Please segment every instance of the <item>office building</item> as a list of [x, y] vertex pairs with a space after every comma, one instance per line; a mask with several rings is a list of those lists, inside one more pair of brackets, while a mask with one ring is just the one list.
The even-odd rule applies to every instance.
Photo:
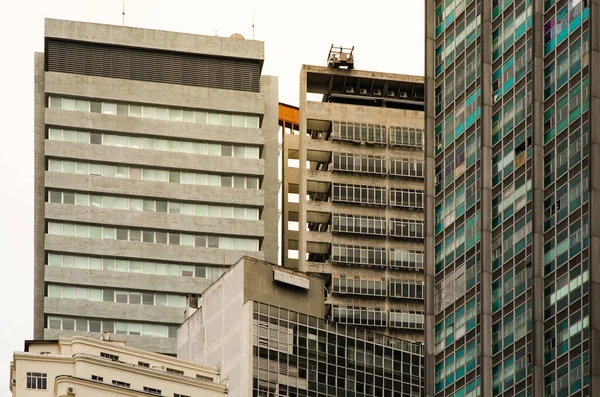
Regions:
[[528, 0], [490, 1], [468, 0], [447, 2], [428, 0], [426, 4], [426, 191], [428, 207], [426, 217], [426, 396], [477, 396], [556, 397], [600, 395], [600, 365], [590, 365], [600, 357], [600, 305], [591, 303], [600, 299], [599, 187], [600, 161], [598, 117], [599, 82], [592, 70], [598, 67], [598, 2], [585, 0], [536, 2]]
[[300, 81], [300, 105], [296, 113], [298, 121], [294, 123], [292, 107], [280, 108], [280, 123], [283, 127], [283, 231], [282, 242], [283, 266], [326, 277], [327, 303], [333, 320], [347, 324], [371, 327], [392, 336], [415, 341], [423, 341], [424, 313], [423, 301], [424, 297], [424, 228], [423, 77], [418, 77], [341, 68], [334, 57], [341, 53], [330, 53], [331, 67], [302, 66]]
[[45, 26], [45, 53], [35, 55], [35, 339], [48, 339], [106, 330], [127, 336], [128, 345], [174, 355], [176, 328], [183, 322], [187, 295], [198, 295], [242, 255], [277, 261], [277, 78], [261, 75], [264, 47], [262, 42], [232, 38], [215, 37], [48, 19]]
[[24, 352], [15, 352], [11, 363], [10, 388], [13, 397], [26, 397], [33, 396], [48, 397], [71, 396], [94, 397], [142, 396], [146, 395], [184, 397], [196, 396], [223, 397], [227, 395], [226, 382], [221, 381], [218, 368], [199, 365], [162, 355], [128, 347], [123, 341], [102, 341], [86, 337], [77, 336], [56, 340], [36, 340], [26, 341]]
[[395, 339], [369, 330], [325, 320], [324, 283], [319, 277], [287, 269], [251, 258], [245, 257], [205, 291], [203, 305], [186, 320], [178, 330], [178, 357], [204, 365], [219, 366], [222, 379], [228, 379], [229, 397], [262, 396], [382, 396], [413, 397], [423, 395], [423, 344]]

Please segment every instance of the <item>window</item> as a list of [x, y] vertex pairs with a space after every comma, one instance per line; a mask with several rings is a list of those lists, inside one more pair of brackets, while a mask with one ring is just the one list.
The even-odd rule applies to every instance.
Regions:
[[[109, 101], [97, 102], [89, 102], [88, 100], [75, 98], [65, 98], [53, 96], [48, 99], [48, 107], [72, 111], [102, 113], [128, 117], [139, 117], [202, 124], [207, 124], [207, 111], [172, 108], [158, 108], [150, 105], [119, 103]], [[254, 128], [259, 128], [259, 120], [258, 116], [252, 115], [217, 113], [211, 113], [208, 113], [208, 124], [239, 127]]]
[[386, 189], [382, 187], [378, 187], [363, 185], [340, 184], [334, 183], [333, 186], [333, 201], [345, 202], [361, 204], [369, 204], [385, 206], [387, 204]]
[[404, 280], [390, 279], [390, 297], [412, 299], [417, 299], [421, 300], [424, 299], [424, 286], [422, 281]]
[[424, 313], [416, 311], [410, 311], [390, 310], [390, 327], [396, 328], [415, 329], [421, 330], [424, 329]]
[[333, 305], [333, 315], [332, 317], [334, 321], [344, 324], [350, 324], [366, 326], [370, 326], [385, 327], [387, 324], [387, 314], [385, 310], [386, 309], [349, 306], [348, 307]]
[[424, 222], [422, 221], [409, 220], [399, 219], [390, 219], [390, 236], [405, 238], [424, 238]]
[[387, 162], [385, 158], [386, 157], [378, 156], [355, 155], [351, 153], [333, 153], [333, 170], [342, 171], [367, 173], [384, 175], [387, 174]]
[[379, 266], [385, 267], [387, 264], [387, 257], [385, 248], [360, 246], [337, 244], [333, 244], [332, 249], [332, 260], [336, 263]]
[[148, 368], [150, 367], [149, 363], [145, 363], [145, 362], [138, 361], [138, 366]]
[[112, 384], [119, 387], [130, 388], [130, 383], [125, 382], [116, 380], [112, 380]]
[[424, 131], [423, 129], [404, 127], [390, 127], [390, 144], [398, 146], [405, 146], [419, 148], [424, 148]]
[[367, 234], [384, 236], [387, 235], [386, 224], [386, 219], [383, 217], [376, 217], [345, 214], [333, 214], [333, 231], [336, 232], [348, 233]]
[[356, 276], [352, 278], [348, 277], [348, 279], [345, 275], [335, 276], [332, 277], [332, 290], [334, 293], [347, 294], [354, 294], [376, 296], [387, 296], [387, 282], [385, 278], [375, 279], [363, 278]]
[[198, 374], [196, 375], [196, 379], [204, 381], [213, 382], [213, 378], [211, 377], [205, 376]]
[[174, 397], [190, 397], [190, 396], [182, 394], [176, 393], [174, 393]]
[[104, 378], [100, 376], [95, 375], [91, 375], [91, 379], [94, 381], [103, 382], [104, 380]]
[[184, 374], [184, 372], [182, 371], [170, 368], [167, 367], [166, 370], [167, 373], [176, 374], [174, 375], [179, 375], [183, 376]]
[[40, 390], [47, 390], [47, 374], [45, 373], [31, 372], [27, 372], [27, 389]]
[[390, 267], [401, 268], [420, 269], [424, 269], [424, 251], [417, 251], [398, 249], [390, 249]]
[[113, 361], [117, 361], [119, 360], [119, 356], [103, 352], [101, 352], [100, 355], [100, 357], [106, 358], [111, 360]]
[[392, 188], [390, 191], [390, 207], [409, 208], [424, 208], [424, 192], [410, 189], [400, 189]]
[[386, 144], [386, 127], [382, 125], [363, 124], [357, 123], [333, 121], [332, 124], [332, 139], [351, 142], [361, 142], [379, 144]]
[[407, 177], [424, 178], [424, 162], [416, 160], [406, 159], [390, 159], [390, 175], [396, 176]]
[[143, 389], [144, 392], [146, 392], [150, 394], [161, 395], [162, 393], [162, 391], [160, 389], [152, 388], [144, 386]]

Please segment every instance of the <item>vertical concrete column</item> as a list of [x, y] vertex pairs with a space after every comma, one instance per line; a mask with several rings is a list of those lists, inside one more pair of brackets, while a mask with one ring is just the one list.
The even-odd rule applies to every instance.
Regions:
[[543, 121], [544, 105], [544, 39], [543, 35], [544, 17], [543, 2], [533, 2], [533, 47], [532, 54], [533, 70], [532, 74], [533, 82], [532, 100], [533, 104], [533, 169], [532, 176], [533, 198], [532, 204], [533, 208], [533, 250], [532, 271], [533, 279], [528, 287], [533, 289], [533, 310], [532, 314], [533, 328], [533, 396], [543, 395], [544, 387], [544, 358], [543, 354], [544, 344], [544, 216], [544, 125]]
[[425, 397], [431, 397], [435, 396], [435, 308], [434, 304], [435, 274], [435, 162], [435, 97], [434, 93], [435, 85], [434, 71], [435, 35], [435, 0], [425, 0], [425, 154], [425, 257], [425, 364]]
[[302, 272], [307, 272], [306, 257], [307, 250], [306, 237], [306, 209], [307, 205], [306, 201], [307, 189], [307, 185], [306, 181], [307, 175], [306, 163], [307, 159], [307, 150], [306, 146], [307, 134], [307, 72], [306, 65], [303, 64], [300, 75], [300, 87], [299, 110], [299, 188], [298, 225], [298, 270]]
[[492, 116], [492, 16], [492, 2], [487, 0], [481, 1], [482, 21], [481, 40], [482, 44], [481, 53], [481, 120], [480, 124], [481, 144], [481, 159], [480, 172], [481, 194], [481, 218], [481, 294], [480, 298], [481, 310], [481, 397], [492, 397], [492, 312], [491, 297], [492, 285], [491, 252], [492, 224], [491, 220], [492, 178], [491, 166], [492, 160], [492, 128], [491, 124]]
[[262, 188], [264, 192], [264, 206], [262, 219], [264, 223], [264, 237], [262, 246], [265, 256], [266, 261], [272, 263], [277, 263], [278, 238], [278, 193], [279, 189], [278, 174], [278, 78], [274, 76], [261, 76], [261, 90], [264, 100], [264, 112], [263, 121], [261, 129], [263, 133], [264, 141], [263, 155], [264, 161], [264, 175]]
[[43, 339], [44, 319], [44, 275], [45, 257], [44, 240], [45, 228], [44, 215], [45, 197], [44, 184], [45, 162], [44, 150], [45, 138], [45, 61], [43, 53], [36, 53], [34, 57], [34, 308], [34, 339]]
[[600, 18], [600, 0], [591, 0], [590, 19], [590, 62], [589, 66], [590, 74], [590, 135], [590, 150], [589, 154], [590, 162], [590, 204], [589, 211], [590, 269], [590, 334], [590, 396], [600, 395], [600, 258], [600, 74]]
[[290, 135], [286, 135], [285, 125], [281, 128], [282, 138], [281, 166], [282, 172], [282, 208], [281, 239], [281, 266], [289, 267], [288, 261], [289, 239], [288, 225], [289, 219], [289, 213], [290, 207], [288, 203], [289, 187], [289, 179], [288, 175], [290, 171], [289, 167], [288, 167]]

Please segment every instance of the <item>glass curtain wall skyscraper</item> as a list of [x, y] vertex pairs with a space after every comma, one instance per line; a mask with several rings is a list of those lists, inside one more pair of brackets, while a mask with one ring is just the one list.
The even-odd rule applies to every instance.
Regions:
[[600, 304], [591, 304], [600, 298], [599, 214], [600, 161], [598, 117], [599, 72], [592, 73], [598, 50], [598, 1], [584, 0], [553, 1], [511, 0], [426, 0], [426, 279], [426, 395], [461, 397], [483, 396], [556, 397], [600, 395], [599, 380], [600, 366], [591, 364], [600, 357]]

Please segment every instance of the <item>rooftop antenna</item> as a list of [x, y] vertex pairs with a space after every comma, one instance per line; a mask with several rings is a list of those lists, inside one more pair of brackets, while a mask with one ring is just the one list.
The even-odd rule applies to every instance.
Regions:
[[125, 0], [123, 0], [122, 3], [122, 24], [124, 27], [125, 23]]
[[254, 41], [255, 37], [255, 11], [253, 8], [253, 12], [252, 27], [252, 38]]

